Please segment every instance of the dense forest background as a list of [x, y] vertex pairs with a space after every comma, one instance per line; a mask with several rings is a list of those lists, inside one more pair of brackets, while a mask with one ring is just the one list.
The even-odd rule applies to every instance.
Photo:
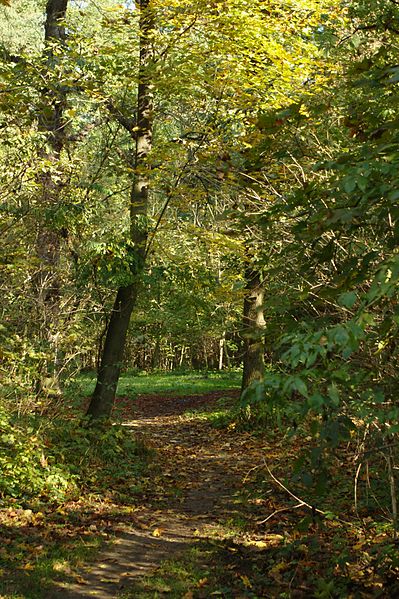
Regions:
[[[303, 435], [310, 443], [296, 465], [297, 480], [319, 496], [327, 492], [331, 464], [343, 445], [355, 447], [357, 477], [363, 468], [375, 468], [376, 493], [394, 530], [397, 524], [396, 468], [399, 425], [398, 385], [399, 175], [398, 59], [399, 3], [394, 0], [251, 0], [147, 0], [119, 3], [109, 0], [0, 0], [0, 374], [1, 378], [0, 441], [4, 450], [1, 498], [25, 498], [41, 492], [64, 497], [70, 484], [69, 474], [59, 469], [59, 457], [47, 458], [45, 440], [37, 431], [49, 429], [61, 445], [63, 427], [80, 425], [58, 420], [82, 372], [97, 371], [97, 381], [88, 410], [87, 436], [111, 415], [120, 375], [180, 371], [242, 371], [241, 398], [233, 405], [231, 418], [253, 430], [267, 432], [278, 426], [281, 434]], [[19, 472], [14, 465], [23, 456], [33, 473]]]

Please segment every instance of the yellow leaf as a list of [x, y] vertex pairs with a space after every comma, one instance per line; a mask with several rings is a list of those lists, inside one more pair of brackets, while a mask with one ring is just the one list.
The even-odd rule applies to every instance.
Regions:
[[251, 540], [250, 545], [255, 546], [259, 548], [265, 548], [269, 545], [265, 542], [263, 541], [252, 541]]
[[152, 533], [152, 536], [156, 537], [160, 537], [162, 533], [162, 530], [160, 528], [156, 528]]
[[273, 567], [269, 570], [268, 574], [275, 579], [278, 580], [281, 578], [281, 573], [286, 569], [287, 565], [285, 562], [280, 562]]
[[240, 575], [240, 577], [245, 587], [250, 589], [251, 587], [252, 589], [252, 585], [249, 579], [246, 575]]

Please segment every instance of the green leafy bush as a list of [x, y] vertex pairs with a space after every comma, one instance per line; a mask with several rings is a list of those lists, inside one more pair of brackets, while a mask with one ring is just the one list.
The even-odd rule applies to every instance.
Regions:
[[67, 467], [76, 480], [80, 488], [91, 491], [125, 492], [136, 480], [143, 467], [144, 451], [137, 443], [131, 433], [121, 426], [105, 423], [95, 426], [79, 426], [75, 420], [54, 423], [48, 431], [47, 436], [47, 443], [53, 459], [58, 463]]
[[3, 499], [8, 498], [26, 499], [36, 497], [45, 497], [52, 500], [61, 500], [70, 492], [76, 489], [76, 483], [75, 478], [67, 467], [54, 462], [48, 457], [43, 438], [39, 431], [35, 431], [33, 427], [24, 428], [0, 406], [0, 495]]
[[92, 428], [82, 426], [77, 419], [65, 420], [45, 420], [41, 417], [39, 427], [33, 418], [19, 418], [0, 407], [0, 496], [5, 503], [11, 498], [20, 502], [42, 501], [59, 502], [86, 492], [105, 492], [115, 494], [122, 493], [136, 485], [138, 476], [143, 464], [143, 457], [130, 433], [119, 426], [108, 425]]

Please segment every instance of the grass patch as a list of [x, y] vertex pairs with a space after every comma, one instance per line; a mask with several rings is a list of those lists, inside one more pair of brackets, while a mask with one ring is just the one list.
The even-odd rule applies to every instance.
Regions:
[[[133, 397], [139, 394], [171, 394], [179, 396], [206, 393], [227, 389], [239, 388], [241, 383], [241, 373], [237, 371], [224, 371], [203, 373], [199, 372], [177, 373], [165, 373], [127, 372], [122, 375], [118, 385], [117, 394], [122, 396], [127, 395]], [[94, 389], [96, 378], [95, 372], [79, 374], [68, 386], [65, 394], [70, 398], [90, 396]]]
[[213, 406], [208, 405], [199, 407], [198, 409], [190, 409], [184, 412], [184, 417], [189, 420], [192, 419], [196, 419], [205, 420], [211, 423], [212, 426], [216, 428], [227, 428], [234, 423], [238, 413], [237, 403], [237, 399], [226, 396], [218, 399]]

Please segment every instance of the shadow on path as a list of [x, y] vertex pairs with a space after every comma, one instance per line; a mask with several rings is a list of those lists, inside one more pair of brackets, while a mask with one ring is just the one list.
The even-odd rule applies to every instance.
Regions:
[[[79, 582], [70, 582], [62, 585], [45, 595], [50, 599], [72, 599], [82, 597], [115, 598], [135, 580], [154, 571], [162, 561], [178, 555], [200, 540], [216, 537], [222, 523], [238, 514], [235, 497], [241, 488], [243, 479], [253, 464], [253, 457], [248, 457], [248, 450], [254, 442], [248, 435], [227, 434], [212, 428], [208, 422], [194, 416], [189, 419], [180, 415], [187, 410], [203, 406], [208, 402], [212, 406], [221, 393], [208, 396], [142, 398], [139, 402], [136, 417], [124, 423], [148, 445], [156, 450], [156, 456], [152, 471], [148, 494], [134, 513], [134, 521], [130, 524], [125, 521], [125, 530], [117, 535], [114, 543], [101, 552], [95, 563], [87, 565], [80, 573]], [[257, 451], [262, 451], [258, 444]]]

